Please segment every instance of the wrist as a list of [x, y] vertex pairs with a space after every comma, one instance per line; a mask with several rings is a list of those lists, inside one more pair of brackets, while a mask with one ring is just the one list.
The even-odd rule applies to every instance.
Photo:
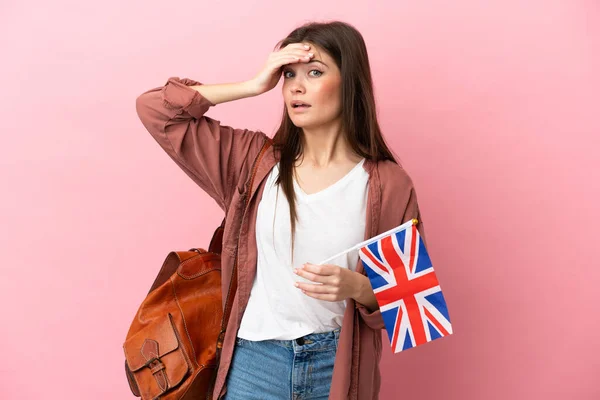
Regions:
[[367, 308], [369, 312], [373, 312], [379, 308], [378, 302], [372, 289], [370, 281], [368, 277], [362, 274], [356, 273], [357, 274], [355, 286], [355, 294], [353, 298], [357, 303], [361, 304]]
[[261, 94], [256, 83], [252, 78], [251, 80], [245, 81], [241, 83], [249, 97], [252, 96], [257, 96]]
[[364, 298], [365, 288], [365, 280], [369, 281], [367, 277], [357, 272], [355, 272], [355, 277], [354, 292], [352, 297], [355, 301], [359, 301]]

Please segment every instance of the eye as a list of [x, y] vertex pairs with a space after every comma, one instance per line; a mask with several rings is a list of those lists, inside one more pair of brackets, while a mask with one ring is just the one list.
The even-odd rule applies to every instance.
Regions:
[[[285, 70], [287, 71], [283, 71], [282, 74], [284, 78], [290, 78], [293, 76], [294, 72], [290, 70]], [[316, 69], [312, 69], [314, 70], [309, 71], [309, 75], [314, 72], [317, 73], [312, 75], [314, 77], [319, 77], [324, 73], [321, 71]]]

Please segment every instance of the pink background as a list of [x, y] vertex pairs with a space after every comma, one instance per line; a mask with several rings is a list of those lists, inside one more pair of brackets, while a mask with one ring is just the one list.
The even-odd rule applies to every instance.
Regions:
[[[275, 43], [304, 20], [342, 19], [355, 25], [364, 35], [370, 53], [381, 124], [390, 143], [415, 181], [425, 222], [431, 255], [449, 305], [455, 335], [394, 356], [384, 337], [382, 399], [599, 399], [600, 395], [598, 283], [600, 276], [598, 233], [600, 189], [598, 136], [600, 132], [600, 4], [596, 1], [471, 1], [375, 2], [319, 1], [289, 2], [108, 1], [94, 2], [62, 1], [0, 5], [2, 152], [0, 213], [2, 264], [0, 268], [1, 324], [0, 399], [132, 399], [124, 376], [122, 346], [129, 324], [168, 251], [207, 245], [211, 232], [223, 216], [217, 206], [166, 155], [143, 128], [135, 112], [135, 98], [145, 90], [164, 84], [169, 76], [188, 77], [212, 84], [250, 79], [259, 70]], [[263, 96], [217, 106], [208, 113], [225, 124], [273, 133], [280, 115], [280, 86]]]

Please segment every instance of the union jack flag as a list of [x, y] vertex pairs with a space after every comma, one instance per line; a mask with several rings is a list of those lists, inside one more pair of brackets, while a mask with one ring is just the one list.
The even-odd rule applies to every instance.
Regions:
[[359, 256], [369, 278], [381, 311], [393, 352], [397, 353], [453, 333], [446, 303], [429, 256], [417, 228], [418, 220], [414, 219], [402, 225], [363, 243], [359, 251]]

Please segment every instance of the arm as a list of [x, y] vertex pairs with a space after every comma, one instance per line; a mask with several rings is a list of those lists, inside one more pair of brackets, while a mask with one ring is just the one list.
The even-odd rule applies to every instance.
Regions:
[[262, 132], [253, 132], [246, 129], [234, 129], [204, 115], [209, 108], [219, 102], [229, 101], [253, 95], [252, 85], [247, 83], [216, 85], [204, 85], [192, 79], [172, 77], [162, 86], [144, 92], [136, 100], [136, 110], [143, 125], [165, 151], [181, 169], [216, 201], [223, 210], [227, 210], [241, 173], [258, 153], [266, 137]]
[[173, 160], [204, 190], [226, 211], [230, 203], [242, 171], [247, 170], [267, 138], [262, 132], [252, 132], [245, 129], [234, 129], [204, 115], [211, 106], [221, 103], [261, 94], [273, 89], [281, 78], [281, 67], [291, 63], [308, 62], [312, 56], [309, 45], [293, 43], [278, 51], [271, 53], [264, 67], [253, 79], [244, 82], [213, 85], [205, 85], [192, 79], [171, 77], [164, 86], [155, 88], [141, 94], [136, 101], [136, 109], [140, 119], [148, 131]]
[[256, 89], [256, 85], [249, 81], [237, 83], [217, 84], [208, 85], [206, 84], [189, 86], [190, 88], [197, 91], [213, 105], [236, 100], [248, 97], [255, 96], [259, 94]]
[[361, 305], [367, 312], [371, 313], [378, 310], [379, 306], [368, 277], [360, 273], [356, 273], [356, 282], [355, 287], [357, 288], [356, 293], [353, 297], [356, 303]]

